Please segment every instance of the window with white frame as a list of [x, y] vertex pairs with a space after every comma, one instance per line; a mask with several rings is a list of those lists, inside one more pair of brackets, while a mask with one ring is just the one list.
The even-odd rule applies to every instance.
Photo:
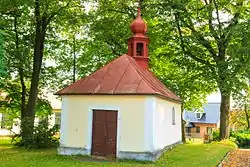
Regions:
[[59, 112], [55, 112], [55, 125], [60, 125], [61, 119], [61, 113]]
[[173, 106], [172, 111], [172, 125], [175, 125], [176, 124], [175, 120], [176, 122], [175, 117], [175, 108]]
[[203, 115], [203, 113], [199, 112], [194, 113], [196, 114], [196, 118], [199, 119], [201, 119]]
[[10, 120], [7, 114], [3, 113], [1, 115], [0, 125], [0, 129], [11, 129], [12, 127], [13, 120]]

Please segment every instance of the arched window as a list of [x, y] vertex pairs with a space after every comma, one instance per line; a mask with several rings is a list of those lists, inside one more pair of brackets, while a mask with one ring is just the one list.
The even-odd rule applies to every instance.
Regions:
[[175, 108], [173, 106], [172, 111], [172, 125], [175, 125], [176, 124], [175, 119]]

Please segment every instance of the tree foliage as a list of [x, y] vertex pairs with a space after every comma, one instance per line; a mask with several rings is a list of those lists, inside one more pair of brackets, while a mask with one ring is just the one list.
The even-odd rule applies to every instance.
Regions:
[[[9, 92], [8, 96], [13, 98], [12, 104], [20, 111], [20, 116], [31, 120], [29, 124], [32, 130], [34, 118], [40, 106], [42, 111], [49, 111], [50, 107], [46, 101], [41, 101], [43, 96], [41, 92], [44, 88], [54, 91], [72, 83], [77, 79], [88, 75], [108, 62], [127, 52], [127, 40], [131, 35], [129, 25], [136, 15], [136, 8], [140, 6], [143, 17], [148, 26], [147, 34], [151, 41], [149, 46], [150, 62], [150, 68], [169, 88], [177, 93], [183, 100], [182, 110], [187, 109], [200, 108], [206, 101], [206, 96], [216, 90], [220, 90], [222, 99], [221, 110], [221, 138], [227, 138], [228, 113], [231, 95], [243, 89], [246, 84], [246, 78], [250, 73], [250, 44], [249, 0], [230, 0], [230, 4], [227, 0], [205, 0], [201, 1], [193, 0], [188, 1], [178, 0], [126, 0], [90, 0], [86, 1], [54, 0], [49, 1], [43, 0], [26, 0], [16, 1], [0, 0], [0, 13], [1, 17], [0, 28], [9, 35], [5, 37], [5, 54], [7, 78], [0, 91]], [[1, 60], [1, 43], [0, 39], [0, 64]], [[32, 132], [26, 129], [27, 134]]]
[[158, 9], [158, 18], [162, 21], [171, 26], [174, 33], [165, 34], [164, 38], [172, 40], [172, 42], [168, 42], [168, 47], [180, 53], [175, 59], [184, 66], [188, 67], [194, 60], [198, 65], [192, 70], [199, 71], [208, 80], [217, 86], [221, 94], [221, 105], [220, 138], [223, 139], [228, 137], [228, 126], [230, 103], [230, 97], [232, 93], [241, 90], [240, 87], [246, 84], [246, 77], [250, 62], [249, 49], [249, 40], [245, 39], [250, 37], [245, 35], [250, 32], [247, 28], [249, 25], [249, 19], [248, 15], [249, 1], [243, 1], [233, 0], [229, 2], [224, 0], [186, 1], [153, 1], [145, 1], [150, 6]]
[[0, 79], [6, 75], [5, 63], [4, 50], [4, 33], [0, 28]]
[[[57, 17], [65, 18], [68, 12], [74, 14], [75, 8], [82, 9], [79, 1], [66, 1], [52, 0], [54, 1], [39, 0], [29, 1], [31, 0], [13, 1], [0, 0], [0, 13], [3, 18], [0, 23], [3, 28], [10, 34], [7, 45], [8, 54], [7, 59], [9, 77], [3, 85], [1, 85], [6, 87], [1, 87], [1, 91], [4, 91], [8, 93], [7, 97], [14, 98], [8, 103], [4, 103], [10, 105], [9, 108], [15, 104], [15, 110], [20, 110], [21, 124], [21, 134], [23, 138], [27, 138], [33, 133], [34, 119], [37, 111], [44, 111], [41, 113], [36, 114], [42, 114], [51, 112], [51, 108], [47, 101], [38, 95], [40, 90], [45, 87], [48, 80], [48, 72], [50, 72], [42, 60], [46, 59], [50, 52], [48, 43], [46, 43], [49, 37], [53, 37], [57, 30], [63, 22]], [[8, 91], [8, 86], [13, 86], [10, 91]], [[7, 81], [13, 84], [6, 85]], [[13, 91], [13, 90], [17, 87], [17, 91]], [[14, 97], [11, 95], [15, 94]]]
[[230, 114], [230, 122], [232, 126], [236, 126], [237, 129], [241, 129], [250, 130], [250, 86], [246, 86], [242, 91], [235, 95], [234, 94], [234, 98], [235, 104], [234, 109]]
[[[215, 89], [214, 84], [206, 77], [207, 73], [201, 76], [201, 72], [194, 71], [193, 65], [199, 68], [203, 68], [204, 66], [197, 63], [191, 59], [181, 59], [184, 61], [176, 61], [180, 58], [179, 54], [182, 54], [181, 49], [179, 52], [178, 41], [175, 39], [173, 30], [175, 29], [172, 24], [166, 22], [157, 15], [158, 9], [152, 8], [148, 2], [149, 1], [140, 1], [140, 5], [143, 17], [147, 24], [148, 28], [147, 34], [150, 39], [149, 49], [150, 63], [150, 68], [167, 86], [178, 94], [183, 100], [185, 109], [200, 108], [206, 100], [206, 95]], [[127, 52], [127, 40], [131, 35], [129, 27], [131, 21], [135, 18], [138, 5], [135, 1], [123, 1], [119, 0], [105, 1], [99, 0], [97, 6], [90, 16], [94, 20], [90, 27], [90, 37], [94, 39], [92, 40], [99, 45], [98, 54], [102, 57], [112, 59], [116, 56], [119, 56]], [[169, 44], [174, 43], [174, 47]], [[196, 80], [196, 83], [192, 82]]]
[[[249, 53], [249, 16], [249, 1], [237, 0], [231, 0], [229, 4], [226, 0], [183, 1], [177, 0], [172, 1], [154, 0], [141, 0], [140, 3], [144, 19], [147, 20], [149, 30], [148, 35], [151, 40], [150, 49], [151, 67], [159, 76], [186, 101], [189, 100], [185, 107], [189, 104], [197, 106], [196, 99], [201, 99], [216, 87], [221, 92], [221, 104], [220, 139], [228, 138], [228, 127], [230, 103], [230, 98], [232, 93], [240, 91], [242, 86], [246, 84], [246, 77], [249, 71], [250, 58]], [[136, 7], [135, 1], [103, 1], [99, 0], [95, 13], [98, 18], [93, 25], [99, 25], [95, 30], [95, 39], [109, 45], [111, 49], [114, 48], [124, 48], [124, 43], [128, 28], [126, 25], [133, 19]], [[179, 69], [175, 71], [175, 75], [182, 74], [188, 74], [182, 77], [175, 77], [180, 81], [173, 83], [171, 79], [167, 79], [172, 76], [164, 71], [159, 70], [162, 66], [170, 62], [174, 64]], [[185, 87], [182, 81], [187, 80]], [[164, 63], [159, 63], [160, 58]], [[169, 70], [171, 66], [164, 68]], [[196, 77], [197, 81], [192, 78]], [[179, 83], [178, 87], [175, 83]]]

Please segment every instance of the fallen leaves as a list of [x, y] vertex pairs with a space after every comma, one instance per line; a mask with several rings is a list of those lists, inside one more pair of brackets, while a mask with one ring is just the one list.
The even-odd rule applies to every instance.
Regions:
[[227, 156], [223, 161], [222, 163], [222, 167], [250, 167], [250, 149], [237, 149], [237, 150], [230, 152]]

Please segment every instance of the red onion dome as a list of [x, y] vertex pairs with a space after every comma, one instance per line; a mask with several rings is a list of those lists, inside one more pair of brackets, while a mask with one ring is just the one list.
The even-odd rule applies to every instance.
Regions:
[[143, 20], [141, 16], [140, 8], [138, 8], [138, 13], [136, 19], [132, 21], [131, 26], [130, 24], [130, 28], [133, 34], [138, 35], [145, 35], [145, 34], [147, 30], [147, 26], [145, 22]]

